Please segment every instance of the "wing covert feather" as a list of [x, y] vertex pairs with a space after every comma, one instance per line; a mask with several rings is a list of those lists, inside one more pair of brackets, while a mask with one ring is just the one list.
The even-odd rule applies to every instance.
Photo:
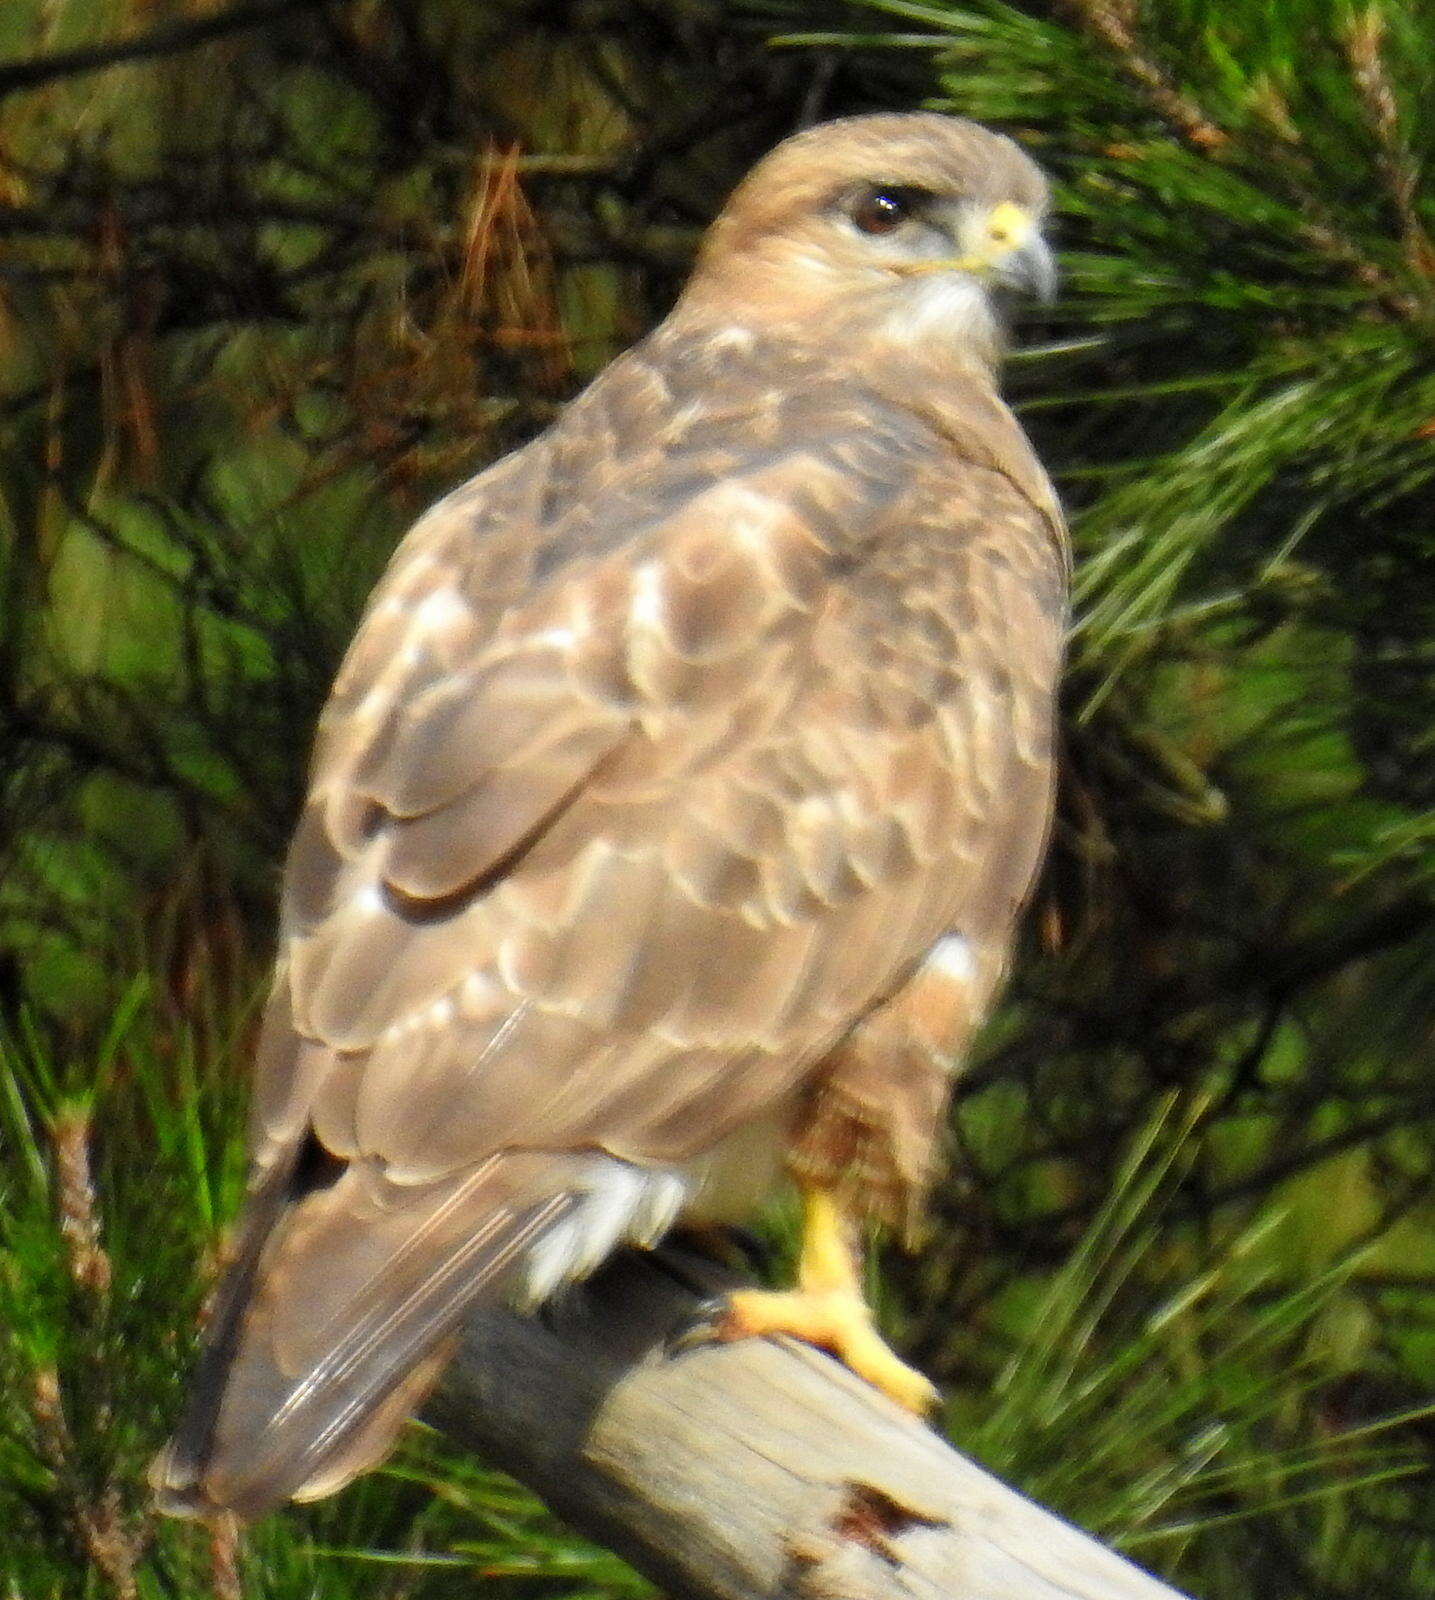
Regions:
[[[489, 567], [462, 564], [474, 532], [463, 517], [420, 522], [374, 599], [324, 723], [313, 791], [286, 875], [286, 938], [255, 1118], [271, 1150], [296, 1137], [311, 1109], [343, 1152], [376, 1160], [399, 1181], [423, 1182], [513, 1144], [546, 1149], [593, 1143], [650, 1162], [682, 1157], [678, 1112], [688, 1096], [690, 1142], [759, 1112], [955, 919], [1005, 926], [1023, 895], [1044, 835], [1050, 772], [1050, 700], [1064, 623], [1063, 556], [1050, 517], [1005, 476], [889, 423], [896, 433], [855, 472], [850, 454], [812, 444], [714, 479], [649, 524], [637, 547], [555, 560], [527, 594], [474, 588]], [[726, 1103], [706, 1122], [705, 1061], [726, 1085]], [[503, 527], [498, 544], [526, 541], [545, 565], [534, 529]], [[1025, 837], [995, 841], [1000, 817]], [[510, 579], [521, 563], [494, 556]]]

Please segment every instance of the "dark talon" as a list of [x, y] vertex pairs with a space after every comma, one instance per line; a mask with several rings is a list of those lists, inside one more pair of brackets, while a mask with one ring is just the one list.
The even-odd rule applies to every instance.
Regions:
[[717, 1296], [700, 1302], [677, 1320], [664, 1341], [665, 1356], [672, 1358], [709, 1344], [724, 1341], [723, 1325], [728, 1315], [728, 1306], [725, 1297]]

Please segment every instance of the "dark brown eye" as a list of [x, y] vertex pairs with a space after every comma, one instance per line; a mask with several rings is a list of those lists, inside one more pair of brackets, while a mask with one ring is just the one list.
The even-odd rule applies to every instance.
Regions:
[[914, 209], [911, 197], [899, 190], [888, 188], [878, 188], [870, 191], [858, 200], [852, 211], [853, 224], [864, 233], [877, 236], [891, 233], [910, 217]]

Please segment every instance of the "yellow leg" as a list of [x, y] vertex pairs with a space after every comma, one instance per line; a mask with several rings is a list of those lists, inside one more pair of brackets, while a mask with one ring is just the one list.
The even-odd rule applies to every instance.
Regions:
[[935, 1405], [939, 1393], [925, 1377], [901, 1361], [879, 1335], [862, 1292], [859, 1249], [852, 1219], [844, 1214], [830, 1190], [804, 1186], [802, 1231], [796, 1289], [788, 1291], [738, 1290], [727, 1296], [712, 1333], [719, 1341], [782, 1333], [829, 1351], [855, 1372], [909, 1411], [924, 1415]]

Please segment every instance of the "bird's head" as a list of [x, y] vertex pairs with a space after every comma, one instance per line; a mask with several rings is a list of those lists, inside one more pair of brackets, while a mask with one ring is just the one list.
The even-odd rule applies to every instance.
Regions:
[[868, 339], [923, 355], [938, 343], [954, 356], [989, 368], [1000, 356], [1003, 321], [1000, 302], [1007, 294], [1030, 293], [1049, 301], [1056, 287], [1055, 260], [1041, 233], [1049, 203], [1047, 184], [1038, 167], [1010, 140], [962, 118], [922, 113], [857, 116], [815, 126], [788, 139], [761, 161], [741, 183], [706, 237], [682, 307], [692, 314], [722, 315], [738, 327], [799, 329], [809, 337]]

